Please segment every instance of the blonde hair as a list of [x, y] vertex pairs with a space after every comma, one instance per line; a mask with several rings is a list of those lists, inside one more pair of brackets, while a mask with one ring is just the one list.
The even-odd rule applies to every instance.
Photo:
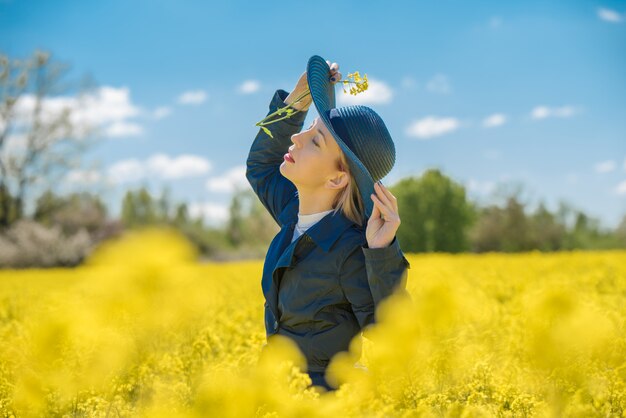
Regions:
[[344, 153], [340, 149], [340, 156], [337, 161], [339, 170], [346, 172], [350, 179], [346, 187], [345, 187], [336, 195], [333, 203], [334, 213], [341, 210], [347, 218], [361, 226], [364, 224], [364, 206], [356, 181], [350, 171], [348, 163]]

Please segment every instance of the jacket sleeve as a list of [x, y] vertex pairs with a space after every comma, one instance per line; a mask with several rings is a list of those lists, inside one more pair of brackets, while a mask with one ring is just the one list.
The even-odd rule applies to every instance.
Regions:
[[389, 247], [372, 249], [366, 246], [358, 246], [345, 260], [340, 271], [340, 282], [345, 295], [362, 329], [376, 322], [375, 311], [381, 302], [395, 291], [401, 292], [406, 296], [410, 297], [406, 291], [407, 269], [410, 268], [410, 264], [403, 254], [395, 236]]
[[[266, 126], [272, 133], [273, 139], [260, 128], [252, 144], [247, 160], [246, 176], [255, 193], [275, 220], [279, 224], [278, 216], [290, 200], [295, 198], [297, 190], [293, 184], [281, 174], [279, 168], [283, 161], [283, 157], [292, 143], [291, 136], [301, 130], [308, 111], [299, 112], [284, 120]], [[284, 102], [289, 93], [281, 89], [277, 89], [270, 103], [268, 115], [288, 105]]]

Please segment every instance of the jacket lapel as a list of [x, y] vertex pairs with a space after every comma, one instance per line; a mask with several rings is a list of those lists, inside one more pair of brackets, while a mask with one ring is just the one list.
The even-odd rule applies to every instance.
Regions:
[[[298, 237], [295, 241], [290, 243], [284, 250], [278, 260], [273, 270], [275, 271], [280, 268], [293, 268], [297, 263], [296, 261], [302, 257], [303, 250], [306, 246], [311, 250], [314, 244], [308, 241], [306, 234], [305, 234]], [[290, 234], [287, 234], [290, 241], [293, 237], [293, 232], [294, 226], [290, 226]]]

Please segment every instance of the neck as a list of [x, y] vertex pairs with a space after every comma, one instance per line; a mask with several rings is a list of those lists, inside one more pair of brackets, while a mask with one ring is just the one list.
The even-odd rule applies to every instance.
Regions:
[[298, 188], [299, 206], [299, 214], [306, 215], [326, 211], [333, 209], [332, 204], [336, 193], [331, 190], [323, 190], [313, 191], [302, 188]]

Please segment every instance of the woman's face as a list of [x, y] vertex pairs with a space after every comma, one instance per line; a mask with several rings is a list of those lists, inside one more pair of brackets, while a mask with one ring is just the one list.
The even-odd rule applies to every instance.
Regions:
[[[342, 152], [335, 140], [318, 116], [309, 128], [291, 136], [293, 145], [289, 147], [289, 153], [284, 156], [284, 162], [280, 165], [280, 170], [284, 177], [292, 181], [294, 185], [309, 188], [323, 187], [329, 179], [335, 178], [339, 172], [337, 163]], [[288, 158], [290, 154], [293, 159]]]

